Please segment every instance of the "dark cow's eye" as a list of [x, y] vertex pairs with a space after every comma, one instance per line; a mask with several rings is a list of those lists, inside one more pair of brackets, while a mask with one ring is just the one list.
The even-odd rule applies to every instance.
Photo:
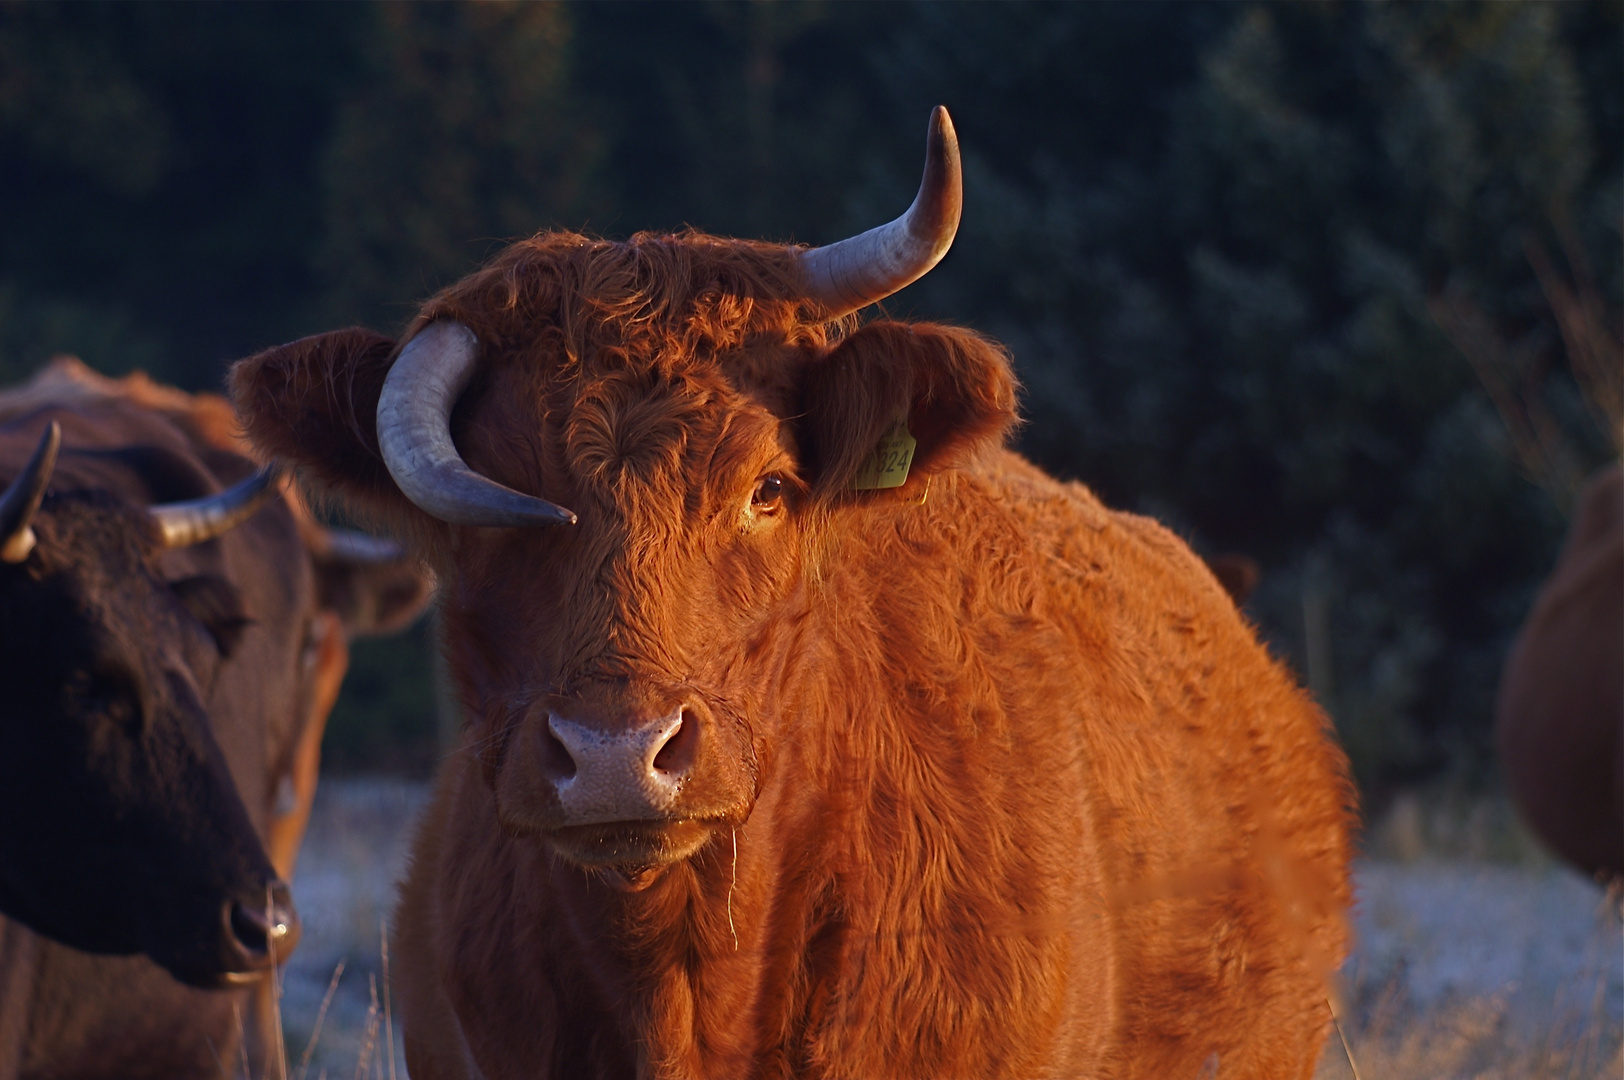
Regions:
[[117, 674], [98, 672], [79, 672], [69, 685], [69, 706], [71, 711], [85, 717], [94, 717], [123, 729], [135, 730], [140, 724], [140, 713], [137, 694], [130, 680]]
[[761, 479], [751, 499], [752, 508], [759, 512], [765, 511], [769, 512], [778, 508], [782, 500], [783, 481], [778, 475], [770, 475]]

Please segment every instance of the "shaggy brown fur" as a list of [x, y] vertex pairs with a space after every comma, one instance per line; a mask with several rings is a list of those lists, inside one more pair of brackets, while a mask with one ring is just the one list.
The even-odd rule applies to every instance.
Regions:
[[[398, 990], [413, 1077], [1197, 1077], [1309, 1077], [1328, 1022], [1325, 981], [1344, 955], [1352, 789], [1323, 715], [1262, 647], [1203, 563], [1155, 521], [1106, 509], [1083, 486], [1060, 484], [1001, 447], [1016, 418], [1016, 386], [1004, 351], [970, 331], [932, 324], [825, 322], [793, 296], [784, 249], [688, 233], [614, 243], [557, 233], [519, 243], [426, 305], [411, 329], [452, 316], [480, 337], [482, 365], [452, 419], [461, 453], [483, 475], [577, 510], [579, 525], [545, 530], [457, 529], [426, 517], [400, 495], [379, 461], [373, 416], [395, 343], [358, 329], [303, 340], [241, 362], [232, 383], [252, 439], [423, 546], [441, 577], [448, 660], [473, 725], [440, 776], [395, 921]], [[700, 718], [702, 763], [671, 830], [698, 850], [646, 871], [592, 869], [575, 839], [550, 830], [535, 763], [549, 705], [605, 717], [679, 699]], [[852, 476], [899, 416], [919, 442], [908, 483], [895, 491], [852, 492]], [[782, 501], [753, 497], [768, 476], [782, 479]]]
[[[412, 559], [360, 566], [331, 552], [331, 539], [290, 488], [284, 499], [212, 543], [149, 556], [159, 577], [168, 580], [201, 569], [229, 579], [241, 592], [249, 622], [237, 651], [221, 665], [206, 702], [214, 733], [249, 815], [280, 878], [290, 881], [314, 797], [321, 736], [348, 663], [348, 637], [399, 629], [426, 605], [431, 581]], [[267, 1024], [271, 1002], [263, 982], [249, 993], [186, 988], [144, 956], [88, 955], [43, 937], [18, 923], [0, 918], [0, 1080], [16, 1077], [214, 1077], [237, 1056], [238, 1008], [248, 1008], [247, 1029], [263, 1052], [281, 1032]], [[0, 441], [14, 461], [34, 446], [45, 420], [55, 417], [63, 425], [63, 450], [49, 490], [106, 489], [113, 498], [141, 503], [140, 474], [108, 461], [106, 450], [156, 447], [186, 461], [218, 487], [245, 476], [256, 457], [242, 438], [230, 404], [216, 395], [192, 395], [155, 383], [140, 372], [117, 380], [103, 377], [73, 358], [60, 357], [23, 385], [0, 393]]]
[[1616, 464], [1593, 477], [1580, 497], [1579, 510], [1558, 561], [1519, 634], [1504, 671], [1497, 706], [1497, 749], [1513, 797], [1532, 828], [1560, 855], [1588, 874], [1612, 878], [1624, 877], [1624, 467]]

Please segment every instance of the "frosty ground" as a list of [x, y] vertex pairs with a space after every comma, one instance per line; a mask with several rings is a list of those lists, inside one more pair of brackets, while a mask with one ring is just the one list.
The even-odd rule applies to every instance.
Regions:
[[[1422, 805], [1401, 801], [1372, 832], [1357, 872], [1356, 950], [1343, 973], [1339, 1012], [1357, 1075], [1335, 1035], [1329, 1043], [1316, 1080], [1465, 1080], [1589, 1080], [1624, 1075], [1624, 943], [1620, 933], [1619, 898], [1541, 857], [1497, 803]], [[283, 979], [283, 1017], [289, 1050], [289, 1075], [297, 1078], [335, 969], [344, 965], [304, 1075], [402, 1077], [406, 1073], [392, 1008], [386, 1022], [380, 932], [404, 866], [412, 822], [427, 798], [426, 785], [394, 779], [326, 779], [323, 783], [293, 884], [306, 934]], [[393, 1027], [392, 1063], [384, 1028]]]

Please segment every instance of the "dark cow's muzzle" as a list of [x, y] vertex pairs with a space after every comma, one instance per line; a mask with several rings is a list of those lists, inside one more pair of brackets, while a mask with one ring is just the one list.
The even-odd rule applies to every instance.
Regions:
[[250, 978], [277, 964], [285, 962], [299, 942], [302, 927], [287, 885], [277, 880], [268, 890], [264, 903], [232, 901], [225, 907], [226, 947], [232, 972], [242, 972]]
[[181, 957], [166, 956], [162, 946], [149, 946], [147, 952], [181, 981], [201, 988], [220, 989], [251, 984], [259, 979], [274, 966], [287, 962], [299, 940], [302, 927], [287, 884], [275, 880], [260, 897], [230, 899], [221, 904], [218, 912], [216, 940], [208, 952]]

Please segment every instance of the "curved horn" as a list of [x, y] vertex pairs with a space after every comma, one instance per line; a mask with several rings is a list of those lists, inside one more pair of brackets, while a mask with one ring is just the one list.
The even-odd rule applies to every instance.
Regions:
[[48, 482], [53, 472], [61, 440], [60, 424], [53, 419], [47, 425], [35, 450], [19, 474], [0, 497], [0, 562], [19, 563], [26, 559], [37, 541], [30, 525], [39, 508]]
[[461, 526], [524, 527], [575, 523], [575, 513], [550, 502], [521, 493], [478, 474], [465, 463], [452, 441], [449, 424], [451, 411], [474, 373], [479, 341], [463, 324], [445, 319], [426, 326], [405, 346], [385, 379], [377, 411], [377, 437], [384, 462], [398, 487], [413, 504], [437, 519]]
[[834, 319], [886, 298], [924, 275], [946, 254], [958, 227], [962, 205], [962, 182], [958, 142], [946, 108], [938, 105], [931, 114], [927, 138], [927, 158], [921, 186], [910, 208], [897, 220], [833, 244], [804, 251], [799, 260], [809, 298], [820, 301]]
[[166, 548], [182, 548], [216, 538], [245, 521], [278, 492], [274, 483], [280, 475], [280, 466], [274, 463], [264, 467], [225, 491], [197, 499], [150, 506], [149, 513], [160, 532], [162, 545]]

